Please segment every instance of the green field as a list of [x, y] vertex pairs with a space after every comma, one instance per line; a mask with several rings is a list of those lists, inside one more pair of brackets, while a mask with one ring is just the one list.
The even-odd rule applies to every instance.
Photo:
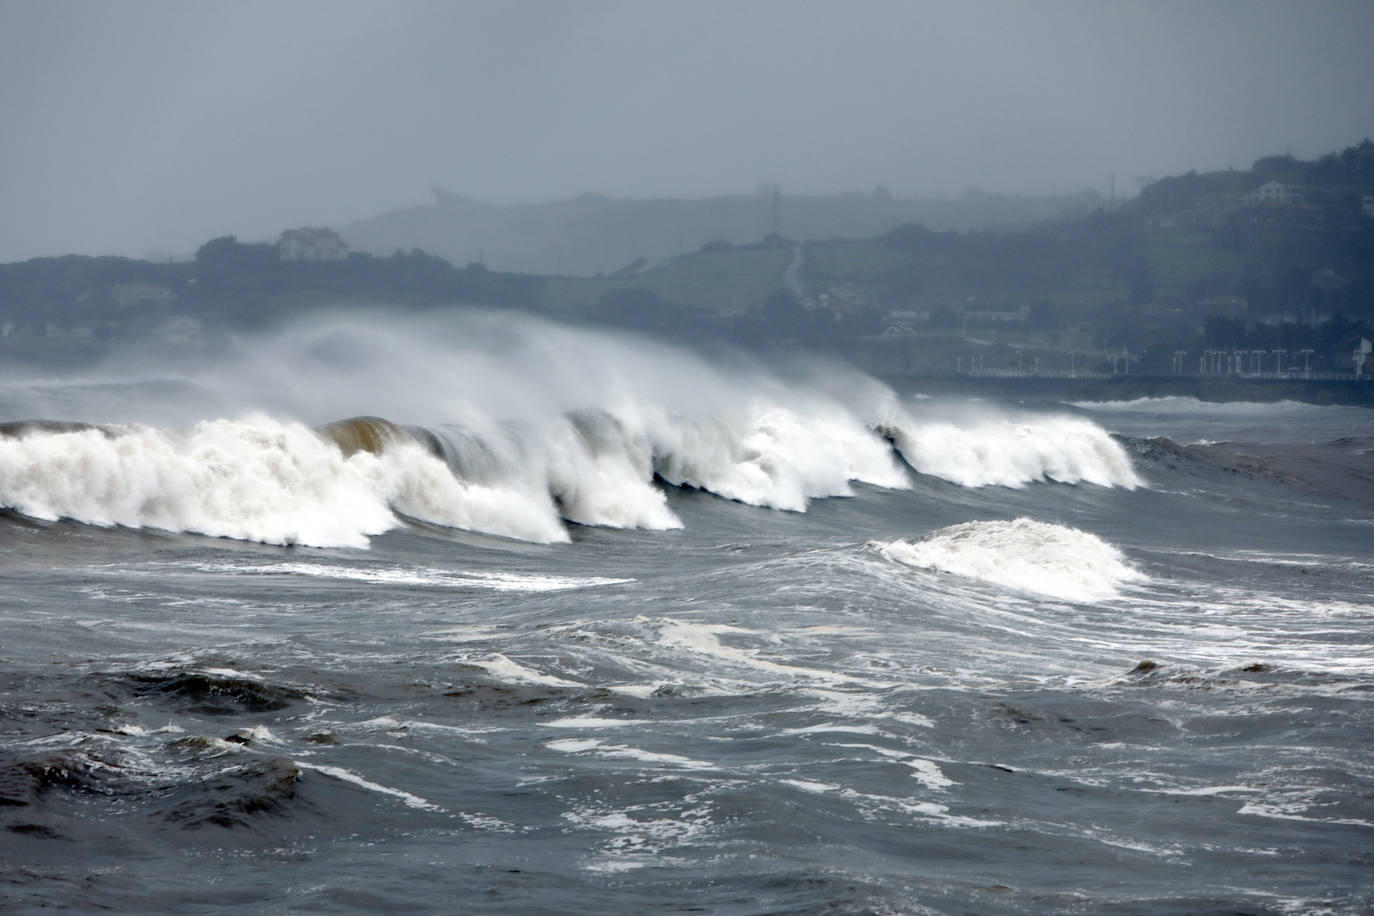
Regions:
[[646, 289], [670, 304], [717, 312], [747, 309], [763, 301], [769, 294], [782, 286], [784, 271], [791, 255], [790, 249], [777, 247], [751, 247], [700, 253], [668, 261], [632, 275], [594, 278], [546, 277], [541, 304], [550, 312], [584, 312], [593, 308], [605, 293], [617, 289]]
[[889, 247], [876, 240], [834, 240], [807, 244], [805, 251], [805, 263], [804, 272], [809, 278], [864, 282], [882, 278], [911, 264], [909, 253]]
[[1147, 257], [1154, 270], [1157, 293], [1182, 293], [1189, 284], [1211, 278], [1224, 278], [1223, 285], [1234, 286], [1238, 283], [1248, 256], [1243, 253], [1223, 250], [1214, 246], [1208, 233], [1198, 231], [1179, 230], [1151, 236], [1145, 247]]

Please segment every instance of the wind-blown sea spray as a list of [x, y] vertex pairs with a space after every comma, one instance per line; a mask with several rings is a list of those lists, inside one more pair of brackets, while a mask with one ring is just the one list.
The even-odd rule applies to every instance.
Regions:
[[521, 503], [520, 495], [454, 478], [445, 464], [413, 440], [392, 442], [374, 452], [358, 448], [347, 455], [332, 441], [304, 425], [261, 418], [205, 421], [184, 432], [136, 426], [66, 432], [42, 432], [0, 439], [0, 502], [29, 516], [46, 519], [70, 518], [97, 525], [157, 528], [281, 544], [360, 547], [398, 522], [392, 509], [435, 523], [537, 541], [566, 540], [555, 513]]
[[[803, 512], [811, 499], [851, 495], [854, 481], [894, 490], [911, 485], [892, 444], [914, 469], [966, 486], [1019, 485], [1042, 479], [1130, 487], [1139, 483], [1123, 450], [1106, 433], [1086, 420], [1045, 415], [937, 415], [921, 403], [902, 403], [887, 386], [856, 371], [813, 361], [772, 372], [740, 356], [710, 359], [656, 342], [511, 315], [466, 312], [404, 318], [361, 315], [296, 326], [259, 339], [240, 341], [228, 354], [167, 385], [158, 414], [196, 416], [184, 426], [144, 425], [136, 412], [98, 430], [7, 429], [0, 478], [0, 505], [42, 518], [66, 517], [101, 525], [149, 526], [278, 543], [357, 547], [406, 518], [536, 542], [568, 541], [565, 523], [658, 530], [682, 527], [660, 484], [697, 488], [750, 505]], [[238, 419], [205, 420], [197, 409], [224, 411]]]

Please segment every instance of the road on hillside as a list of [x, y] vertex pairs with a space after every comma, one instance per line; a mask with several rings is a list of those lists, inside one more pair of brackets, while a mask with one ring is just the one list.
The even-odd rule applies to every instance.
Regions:
[[784, 285], [795, 297], [800, 302], [803, 297], [803, 288], [799, 278], [804, 256], [801, 244], [795, 244], [791, 251], [791, 256], [784, 272]]

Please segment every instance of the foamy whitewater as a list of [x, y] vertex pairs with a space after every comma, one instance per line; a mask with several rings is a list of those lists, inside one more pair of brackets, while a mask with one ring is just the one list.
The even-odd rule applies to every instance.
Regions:
[[359, 314], [245, 340], [174, 372], [132, 355], [73, 378], [7, 378], [0, 398], [0, 910], [437, 912], [1358, 913], [1373, 909], [1374, 561], [1373, 422], [1367, 409], [1164, 400], [1019, 404], [927, 397], [815, 358], [769, 364], [510, 315], [471, 313], [401, 318]]
[[971, 522], [944, 528], [914, 542], [900, 541], [876, 544], [877, 550], [891, 559], [910, 566], [947, 572], [1019, 590], [1077, 601], [1089, 601], [1117, 596], [1119, 586], [1142, 577], [1126, 563], [1118, 550], [1093, 535], [1070, 528], [1021, 518], [1011, 521]]

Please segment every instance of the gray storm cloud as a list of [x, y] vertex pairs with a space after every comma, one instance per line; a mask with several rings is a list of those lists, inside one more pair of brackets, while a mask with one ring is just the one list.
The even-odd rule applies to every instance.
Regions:
[[760, 180], [811, 193], [887, 185], [899, 194], [954, 194], [971, 185], [1015, 194], [1105, 189], [1109, 172], [1129, 191], [1135, 177], [1237, 165], [1287, 148], [1309, 157], [1374, 134], [1374, 7], [1366, 2], [915, 3], [796, 0], [770, 2], [396, 3], [362, 2], [0, 2], [0, 261], [63, 253], [185, 252], [217, 234], [264, 239], [293, 224], [346, 222], [426, 199], [430, 182], [495, 202], [538, 200], [592, 191], [629, 196], [747, 192]]

